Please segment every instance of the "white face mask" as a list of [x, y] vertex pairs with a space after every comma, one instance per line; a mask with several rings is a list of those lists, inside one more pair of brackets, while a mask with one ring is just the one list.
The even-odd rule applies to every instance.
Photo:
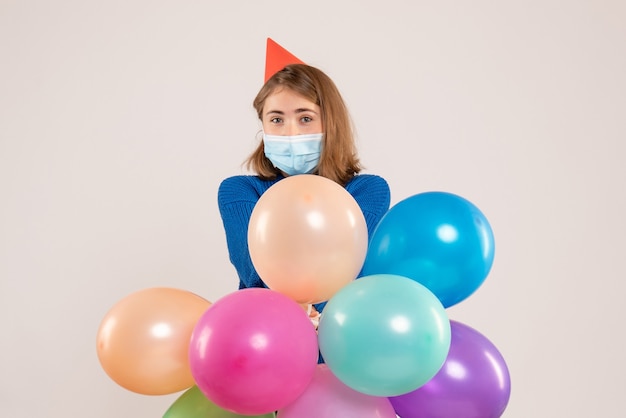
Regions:
[[289, 175], [304, 174], [310, 173], [315, 170], [319, 162], [322, 146], [323, 133], [291, 136], [285, 136], [271, 135], [263, 133], [264, 148], [264, 152], [267, 158], [279, 169]]

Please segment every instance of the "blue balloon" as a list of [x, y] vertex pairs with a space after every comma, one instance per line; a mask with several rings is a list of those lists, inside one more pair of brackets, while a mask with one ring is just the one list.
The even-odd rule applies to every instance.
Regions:
[[423, 285], [438, 297], [445, 308], [455, 305], [474, 293], [483, 283], [492, 267], [494, 255], [494, 235], [488, 220], [476, 206], [467, 200], [455, 194], [443, 192], [425, 192], [410, 197], [391, 207], [378, 224], [372, 235], [361, 275], [393, 274], [407, 277]]

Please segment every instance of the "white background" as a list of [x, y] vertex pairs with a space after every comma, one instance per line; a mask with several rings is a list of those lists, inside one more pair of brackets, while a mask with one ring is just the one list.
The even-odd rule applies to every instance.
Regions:
[[270, 37], [301, 59], [324, 70], [335, 80], [348, 104], [358, 129], [360, 154], [369, 172], [384, 176], [392, 188], [392, 204], [419, 192], [438, 190], [459, 194], [476, 204], [488, 218], [496, 236], [496, 257], [490, 276], [475, 294], [449, 310], [450, 317], [478, 329], [498, 347], [509, 365], [513, 389], [505, 418], [622, 417], [626, 367], [623, 329], [626, 232], [625, 152], [626, 130], [626, 3], [620, 0], [418, 1], [294, 1], [0, 0], [0, 370], [0, 415], [8, 417], [160, 417], [179, 394], [156, 397], [127, 392], [107, 377], [96, 358], [95, 335], [101, 319], [113, 304], [130, 293], [147, 287], [166, 286], [188, 290], [213, 301], [236, 289], [238, 281], [227, 256], [225, 239], [216, 204], [216, 190], [222, 178], [242, 172], [241, 163], [255, 146], [258, 125], [251, 103], [263, 80], [266, 37]]

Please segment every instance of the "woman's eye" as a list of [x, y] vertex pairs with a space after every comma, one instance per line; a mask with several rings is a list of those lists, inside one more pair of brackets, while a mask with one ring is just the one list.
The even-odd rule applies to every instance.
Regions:
[[275, 118], [270, 119], [270, 122], [274, 124], [277, 124], [282, 122], [281, 118], [277, 117], [273, 117]]
[[308, 123], [312, 121], [312, 118], [308, 116], [303, 116], [305, 117], [302, 117], [301, 121], [305, 123]]

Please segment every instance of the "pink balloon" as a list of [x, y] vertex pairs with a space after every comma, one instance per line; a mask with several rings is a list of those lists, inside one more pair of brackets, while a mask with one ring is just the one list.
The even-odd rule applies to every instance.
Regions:
[[396, 414], [388, 398], [384, 397], [377, 397], [358, 392], [342, 383], [330, 370], [325, 364], [319, 364], [311, 383], [303, 394], [292, 403], [279, 410], [278, 418], [395, 418]]
[[250, 288], [234, 292], [219, 299], [204, 314], [197, 323], [191, 338], [189, 353], [191, 371], [198, 387], [206, 397], [222, 408], [243, 415], [261, 415], [280, 409], [301, 395], [313, 378], [318, 358], [317, 334], [305, 311], [295, 302], [286, 296], [272, 290], [263, 288]]

